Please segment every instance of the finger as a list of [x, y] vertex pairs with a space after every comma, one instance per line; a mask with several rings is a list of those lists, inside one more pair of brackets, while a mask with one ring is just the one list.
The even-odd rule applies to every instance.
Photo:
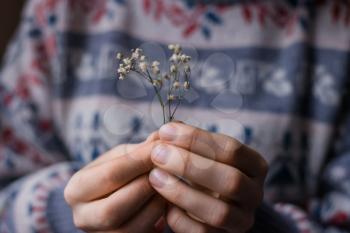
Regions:
[[150, 153], [155, 144], [153, 143], [148, 143], [125, 155], [99, 165], [82, 170], [73, 175], [65, 189], [65, 199], [70, 204], [91, 201], [105, 196], [139, 176], [151, 170], [153, 166], [150, 157]]
[[223, 229], [228, 229], [237, 224], [238, 226], [248, 220], [250, 216], [243, 214], [246, 213], [236, 206], [228, 204], [207, 194], [194, 189], [177, 178], [159, 169], [153, 169], [150, 175], [149, 179], [153, 187], [161, 195], [167, 200], [182, 209], [183, 209], [210, 226]]
[[175, 145], [191, 151], [199, 155], [230, 165], [234, 166], [239, 169], [251, 177], [259, 177], [267, 172], [267, 165], [264, 159], [255, 151], [244, 145], [234, 138], [221, 134], [213, 133], [194, 127], [185, 124], [173, 123], [169, 123], [161, 127], [159, 131], [159, 136], [161, 140], [171, 143]]
[[74, 222], [77, 227], [86, 231], [107, 230], [115, 229], [120, 226], [125, 222], [143, 206], [151, 197], [155, 193], [152, 187], [150, 186], [147, 175], [138, 178], [112, 194], [106, 198], [87, 203], [80, 204], [73, 209]]
[[[160, 219], [158, 219], [155, 225], [155, 231], [159, 233], [165, 232], [164, 231], [166, 228], [166, 222], [163, 214]], [[166, 211], [168, 207], [166, 203], [165, 210]]]
[[105, 162], [110, 161], [118, 157], [120, 157], [126, 154], [130, 153], [140, 146], [145, 144], [148, 143], [153, 142], [160, 139], [159, 138], [158, 131], [155, 131], [149, 135], [146, 140], [140, 143], [132, 144], [125, 144], [119, 145], [112, 149], [108, 151], [104, 154], [98, 157], [98, 158], [87, 165], [83, 168], [87, 168], [98, 165]]
[[127, 154], [132, 152], [142, 144], [140, 143], [138, 144], [122, 144], [117, 146], [110, 150], [106, 152], [100, 156], [95, 160], [94, 160], [85, 166], [83, 169], [87, 169], [95, 166], [100, 165], [106, 162], [111, 161], [115, 159], [123, 156]]
[[155, 195], [152, 199], [134, 218], [128, 222], [122, 227], [121, 228], [120, 232], [154, 232], [156, 231], [155, 226], [157, 222], [165, 212], [166, 207], [166, 203], [164, 199], [160, 196], [159, 195]]
[[158, 131], [155, 131], [153, 132], [149, 135], [144, 143], [146, 143], [154, 141], [159, 140], [159, 135]]
[[197, 232], [214, 233], [222, 233], [222, 230], [218, 229], [216, 229], [196, 220], [192, 218], [188, 215], [182, 210], [177, 207], [173, 206], [169, 210], [167, 214], [167, 222], [169, 226], [174, 232], [179, 233]]
[[234, 200], [238, 203], [244, 204], [244, 206], [249, 206], [254, 209], [260, 202], [262, 198], [262, 189], [258, 184], [239, 170], [228, 165], [205, 158], [181, 148], [175, 146], [164, 144], [158, 144], [152, 151], [151, 158], [155, 165], [163, 170], [175, 175], [180, 176], [192, 182], [207, 188], [212, 191], [216, 192]]

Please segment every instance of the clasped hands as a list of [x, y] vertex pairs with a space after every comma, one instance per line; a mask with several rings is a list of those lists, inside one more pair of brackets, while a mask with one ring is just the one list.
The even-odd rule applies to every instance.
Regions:
[[260, 154], [252, 149], [242, 144], [234, 138], [221, 134], [210, 132], [181, 123], [170, 123], [163, 126], [156, 132], [150, 135], [147, 140], [139, 144], [126, 144], [118, 146], [102, 155], [97, 159], [84, 167], [73, 176], [66, 187], [64, 193], [67, 203], [71, 206], [75, 225], [86, 232], [112, 232], [116, 233], [149, 232], [159, 232], [163, 219], [175, 233], [210, 232], [244, 233], [253, 225], [255, 211], [262, 201], [264, 180], [267, 172], [267, 164]]

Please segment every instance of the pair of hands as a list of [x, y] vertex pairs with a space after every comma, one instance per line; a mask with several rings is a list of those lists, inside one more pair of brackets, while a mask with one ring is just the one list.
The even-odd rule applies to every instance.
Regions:
[[117, 233], [132, 232], [157, 232], [162, 224], [163, 216], [170, 227], [175, 233], [200, 232], [224, 232], [245, 233], [253, 224], [255, 210], [262, 201], [264, 180], [267, 172], [267, 163], [258, 153], [234, 139], [225, 135], [210, 132], [180, 123], [170, 123], [161, 127], [159, 131], [152, 134], [143, 142], [139, 144], [129, 144], [117, 146], [83, 168], [73, 176], [66, 187], [64, 195], [67, 202], [72, 208], [75, 226], [87, 232], [113, 232]]

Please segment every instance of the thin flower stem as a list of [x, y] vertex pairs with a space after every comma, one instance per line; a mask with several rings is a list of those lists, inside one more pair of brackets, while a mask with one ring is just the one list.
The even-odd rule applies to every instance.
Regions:
[[173, 118], [178, 108], [182, 102], [182, 100], [184, 96], [184, 92], [181, 92], [179, 95], [179, 99], [175, 108], [172, 114], [171, 118]]
[[[182, 53], [181, 46], [176, 44], [171, 44], [167, 47], [172, 51], [172, 55], [170, 59], [171, 63], [169, 68], [169, 72], [162, 75], [160, 75], [159, 61], [155, 60], [150, 65], [148, 62], [148, 58], [143, 54], [142, 49], [138, 48], [130, 50], [132, 53], [130, 57], [125, 57], [120, 53], [117, 54], [117, 59], [121, 61], [121, 62], [117, 71], [119, 76], [117, 77], [121, 80], [125, 79], [128, 74], [132, 71], [134, 71], [152, 85], [162, 109], [163, 119], [163, 123], [171, 122], [175, 118], [175, 114], [183, 101], [185, 89], [189, 89], [190, 87], [189, 81], [190, 71], [188, 64], [190, 57]], [[182, 69], [184, 73], [182, 77]], [[185, 83], [181, 84], [182, 80]]]
[[136, 70], [133, 70], [137, 73], [144, 78], [149, 82], [150, 82], [153, 87], [157, 97], [162, 109], [163, 119], [163, 124], [167, 123], [166, 122], [165, 113], [165, 107], [163, 102], [159, 91], [153, 84], [153, 79], [149, 73], [148, 71], [148, 69], [146, 74]]
[[151, 83], [157, 96], [157, 97], [162, 108], [163, 120], [164, 125], [166, 122], [165, 113], [165, 109], [164, 109], [165, 107], [160, 93], [156, 86], [153, 85], [153, 81], [154, 81], [150, 74], [148, 70], [146, 71], [147, 73], [147, 77], [148, 75], [149, 80]]
[[177, 103], [173, 112], [171, 116], [171, 119], [173, 119], [176, 112], [178, 108], [181, 103], [182, 99], [180, 99]]
[[168, 103], [168, 108], [169, 114], [168, 121], [171, 122], [172, 121], [171, 106], [172, 100], [169, 100]]
[[167, 100], [168, 108], [168, 121], [170, 122], [172, 121], [172, 117], [171, 108], [172, 100], [170, 98], [171, 94], [172, 96], [173, 83], [173, 79], [168, 80], [171, 82], [169, 82], [168, 91], [168, 102]]

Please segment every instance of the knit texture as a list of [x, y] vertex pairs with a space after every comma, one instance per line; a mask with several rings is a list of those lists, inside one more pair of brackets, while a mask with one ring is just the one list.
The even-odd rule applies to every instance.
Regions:
[[262, 232], [275, 232], [262, 229], [270, 225], [266, 221], [289, 225], [301, 233], [325, 232], [329, 233], [350, 232], [350, 129], [349, 68], [350, 14], [348, 3], [340, 1], [254, 1], [247, 3], [232, 0], [229, 5], [215, 4], [199, 4], [194, 0], [29, 0], [23, 13], [21, 24], [3, 62], [0, 77], [0, 233], [71, 232], [73, 228], [70, 209], [64, 203], [62, 191], [70, 176], [82, 166], [117, 144], [143, 141], [148, 134], [160, 126], [159, 112], [151, 88], [133, 77], [122, 82], [116, 80], [116, 51], [126, 52], [132, 48], [141, 47], [153, 59], [164, 61], [167, 43], [180, 43], [193, 58], [192, 89], [178, 114], [177, 119], [213, 132], [219, 132], [232, 136], [261, 153], [270, 164], [265, 190], [265, 202], [275, 206], [258, 211], [257, 225]]

